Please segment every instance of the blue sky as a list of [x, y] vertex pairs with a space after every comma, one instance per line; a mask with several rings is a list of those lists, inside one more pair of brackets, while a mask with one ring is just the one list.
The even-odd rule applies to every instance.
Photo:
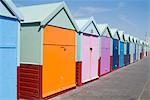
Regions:
[[[97, 23], [108, 23], [113, 28], [117, 28], [117, 29], [125, 31], [125, 33], [130, 34], [134, 36], [141, 37], [139, 38], [144, 39], [146, 32], [149, 37], [150, 35], [150, 0], [64, 0], [66, 2], [72, 13], [75, 18], [78, 17], [87, 17], [94, 16], [95, 19]], [[38, 4], [46, 3], [50, 3], [54, 2], [63, 1], [63, 0], [13, 0], [16, 5], [19, 6], [24, 6]]]

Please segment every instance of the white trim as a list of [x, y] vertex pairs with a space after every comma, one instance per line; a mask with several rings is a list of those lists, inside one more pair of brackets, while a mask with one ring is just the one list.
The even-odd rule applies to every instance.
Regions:
[[82, 80], [82, 83], [85, 83], [91, 81], [91, 79], [85, 79], [87, 80]]
[[94, 76], [96, 77], [91, 77], [91, 81], [92, 80], [99, 78], [99, 76]]
[[41, 28], [40, 32], [41, 30], [41, 45], [40, 43], [41, 47], [41, 53], [40, 62], [43, 66], [43, 57], [44, 59], [43, 54], [44, 52], [43, 51], [44, 47], [43, 49], [44, 38], [43, 34], [44, 36], [44, 28]]
[[42, 65], [42, 64], [29, 62], [20, 62], [20, 64], [31, 64], [38, 65]]
[[20, 64], [20, 27], [21, 29], [20, 24], [18, 21], [17, 25], [18, 23], [18, 27], [17, 38], [17, 66], [21, 65]]

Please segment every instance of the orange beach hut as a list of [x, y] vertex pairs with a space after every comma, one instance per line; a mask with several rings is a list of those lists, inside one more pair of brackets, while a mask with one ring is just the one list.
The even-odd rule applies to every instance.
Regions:
[[28, 6], [19, 8], [19, 9], [23, 14], [25, 19], [24, 23], [21, 24], [21, 53], [20, 66], [18, 69], [18, 98], [23, 99], [37, 100], [38, 99], [48, 98], [57, 93], [72, 88], [76, 86], [76, 82], [75, 77], [76, 73], [75, 60], [76, 36], [76, 32], [78, 28], [75, 23], [69, 10], [64, 2], [60, 2], [58, 3], [44, 4], [40, 5]]

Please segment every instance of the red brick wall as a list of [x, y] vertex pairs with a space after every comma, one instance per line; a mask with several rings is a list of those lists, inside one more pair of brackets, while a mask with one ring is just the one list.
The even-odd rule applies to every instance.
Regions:
[[142, 55], [143, 56], [141, 52], [140, 54], [140, 59], [142, 59]]
[[101, 65], [100, 67], [101, 63], [101, 56], [98, 61], [98, 75], [100, 78], [100, 69]]
[[126, 55], [124, 55], [124, 66], [126, 66]]
[[113, 58], [114, 57], [110, 56], [110, 71], [112, 71], [112, 66]]
[[76, 84], [79, 86], [83, 85], [82, 84], [82, 63], [83, 62], [80, 61], [76, 62]]
[[21, 64], [19, 68], [18, 66], [17, 73], [17, 94], [18, 100], [21, 99], [36, 100], [41, 100], [42, 98], [42, 66], [40, 65], [23, 64], [22, 64]]

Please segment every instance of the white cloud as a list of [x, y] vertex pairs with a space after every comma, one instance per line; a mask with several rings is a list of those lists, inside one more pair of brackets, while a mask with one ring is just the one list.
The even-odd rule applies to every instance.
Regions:
[[76, 11], [74, 12], [74, 16], [77, 17], [82, 17], [95, 15], [101, 13], [112, 11], [112, 9], [99, 7], [81, 7]]
[[79, 9], [86, 11], [88, 11], [90, 13], [99, 13], [111, 11], [111, 9], [98, 7], [82, 7]]
[[134, 26], [135, 28], [136, 24], [134, 23], [130, 20], [129, 21], [129, 17], [128, 19], [127, 17], [123, 15], [119, 15], [119, 18], [123, 21], [129, 25]]
[[[128, 33], [132, 34], [139, 36], [136, 34], [140, 34], [139, 31], [138, 26], [137, 28], [137, 24], [136, 24], [131, 20], [129, 20], [131, 19], [124, 15], [119, 15], [119, 19], [123, 22], [120, 22], [125, 24], [123, 25], [127, 25], [123, 27], [126, 27], [128, 34], [130, 34]], [[134, 30], [134, 31], [133, 32], [133, 30]]]

